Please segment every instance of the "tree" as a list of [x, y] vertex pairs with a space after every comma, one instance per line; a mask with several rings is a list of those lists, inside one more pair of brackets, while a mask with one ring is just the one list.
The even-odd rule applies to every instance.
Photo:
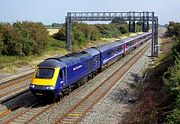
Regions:
[[52, 27], [60, 27], [60, 24], [58, 23], [52, 23]]
[[1, 54], [4, 46], [2, 33], [0, 31], [0, 54]]
[[13, 55], [24, 56], [34, 54], [41, 54], [41, 53], [45, 48], [48, 43], [49, 39], [48, 31], [45, 29], [43, 25], [39, 23], [29, 22], [17, 22], [12, 25], [7, 23], [1, 23], [0, 26], [0, 53], [6, 55]]
[[62, 25], [59, 29], [60, 30], [56, 33], [52, 35], [52, 37], [58, 40], [65, 41], [66, 39], [65, 26], [66, 25]]

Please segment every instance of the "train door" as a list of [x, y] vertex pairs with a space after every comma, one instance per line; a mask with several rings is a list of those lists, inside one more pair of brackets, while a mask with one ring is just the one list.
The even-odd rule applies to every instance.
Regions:
[[101, 56], [97, 55], [95, 57], [94, 55], [93, 61], [94, 69], [95, 69], [99, 68], [100, 64], [100, 57]]
[[66, 68], [61, 68], [60, 70], [59, 77], [60, 75], [60, 80], [61, 84], [63, 87], [66, 86], [67, 82], [66, 76], [67, 78], [67, 73]]
[[123, 45], [124, 55], [126, 55], [126, 43], [124, 41]]

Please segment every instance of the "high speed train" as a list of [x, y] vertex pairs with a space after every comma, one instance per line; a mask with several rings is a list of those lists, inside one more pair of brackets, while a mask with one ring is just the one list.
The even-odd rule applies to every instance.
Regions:
[[58, 99], [61, 97], [65, 94], [70, 92], [73, 88], [81, 85], [86, 82], [98, 73], [102, 71], [115, 62], [142, 44], [152, 38], [152, 34], [151, 32], [147, 32], [142, 34], [141, 34], [121, 40], [117, 40], [113, 42], [95, 47], [88, 48], [81, 51], [68, 54], [63, 56], [51, 58], [48, 58], [39, 64], [37, 66], [31, 83], [29, 87], [29, 88], [35, 96], [42, 98], [47, 98], [47, 97], [60, 100]]

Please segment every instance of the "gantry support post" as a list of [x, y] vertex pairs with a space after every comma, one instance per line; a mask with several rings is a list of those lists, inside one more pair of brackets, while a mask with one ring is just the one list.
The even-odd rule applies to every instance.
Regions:
[[132, 27], [131, 22], [131, 18], [129, 21], [129, 32], [133, 31], [132, 30], [132, 28], [131, 25]]
[[155, 17], [155, 55], [158, 56], [158, 52], [159, 48], [158, 43], [158, 19], [159, 18]]
[[132, 26], [133, 27], [132, 32], [135, 33], [135, 27], [136, 29], [135, 25], [136, 27], [135, 18], [135, 12], [132, 12], [133, 16], [131, 17], [133, 17], [133, 21]]
[[135, 21], [133, 21], [132, 26], [132, 31], [131, 32], [135, 33], [135, 24], [136, 26]]
[[66, 47], [68, 51], [71, 51], [72, 47], [71, 49], [71, 22], [72, 24], [71, 19], [71, 13], [67, 13], [66, 22]]
[[145, 13], [143, 11], [142, 23], [142, 31], [145, 32]]
[[155, 40], [154, 33], [154, 27], [155, 29], [154, 22], [154, 12], [152, 12], [152, 42], [151, 46], [152, 44], [151, 48], [152, 46], [151, 51], [151, 56], [154, 56], [154, 38]]

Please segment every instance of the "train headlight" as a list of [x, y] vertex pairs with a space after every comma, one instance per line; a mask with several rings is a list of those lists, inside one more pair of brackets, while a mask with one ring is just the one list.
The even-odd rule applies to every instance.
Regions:
[[30, 87], [31, 88], [35, 88], [35, 85], [31, 84]]
[[56, 88], [53, 86], [49, 86], [45, 88], [48, 90], [54, 90]]

